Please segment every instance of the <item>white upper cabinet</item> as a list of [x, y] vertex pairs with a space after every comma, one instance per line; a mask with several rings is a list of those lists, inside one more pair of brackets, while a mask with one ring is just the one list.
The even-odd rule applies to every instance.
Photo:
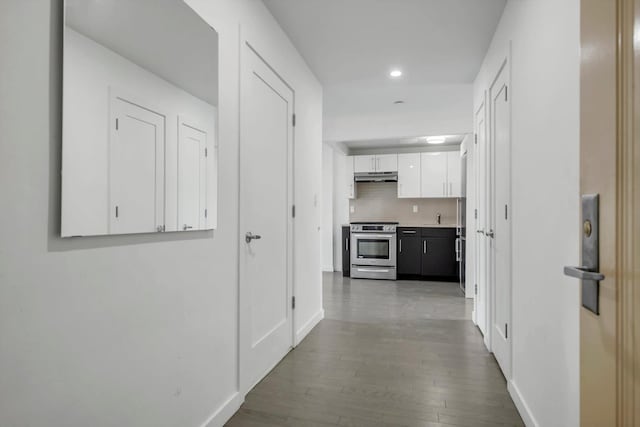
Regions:
[[354, 162], [354, 173], [368, 173], [376, 171], [376, 155], [361, 155], [359, 156], [353, 156]]
[[346, 156], [345, 178], [346, 186], [348, 197], [350, 199], [356, 199], [356, 188], [354, 178], [354, 163], [355, 161], [354, 156]]
[[427, 153], [421, 153], [421, 197], [426, 198], [438, 198], [447, 197], [447, 153], [441, 152], [431, 152]]
[[354, 156], [354, 173], [394, 172], [398, 170], [398, 154], [388, 154], [386, 155], [364, 155]]
[[447, 152], [447, 179], [448, 183], [447, 188], [447, 197], [461, 197], [461, 182], [462, 176], [460, 151], [453, 151], [451, 152]]
[[398, 154], [387, 154], [385, 155], [379, 155], [375, 156], [376, 158], [376, 172], [398, 172]]
[[398, 154], [397, 164], [398, 170], [398, 198], [421, 198], [421, 157], [420, 153], [408, 153], [406, 154]]

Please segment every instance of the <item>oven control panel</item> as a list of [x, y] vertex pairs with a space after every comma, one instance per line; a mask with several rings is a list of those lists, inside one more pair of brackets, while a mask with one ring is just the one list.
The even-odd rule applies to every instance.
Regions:
[[397, 224], [378, 224], [353, 223], [351, 226], [351, 232], [378, 232], [395, 233], [397, 228]]

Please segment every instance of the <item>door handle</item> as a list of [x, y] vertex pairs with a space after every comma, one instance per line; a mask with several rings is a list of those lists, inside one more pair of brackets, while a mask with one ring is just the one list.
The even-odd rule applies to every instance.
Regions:
[[259, 240], [263, 237], [259, 235], [254, 235], [250, 232], [247, 232], [245, 238], [246, 243], [250, 244], [252, 240]]
[[493, 230], [488, 231], [490, 232], [485, 233], [486, 236], [492, 238], [496, 237], [495, 236], [495, 234]]
[[345, 238], [345, 251], [348, 251], [349, 249], [348, 243], [349, 239], [350, 238]]
[[426, 255], [427, 251], [427, 243], [426, 239], [423, 243], [423, 251]]
[[183, 227], [183, 231], [189, 230], [194, 228], [192, 227], [194, 226], [190, 226], [186, 224], [184, 224]]
[[604, 275], [598, 272], [593, 271], [586, 267], [580, 267], [564, 266], [564, 274], [567, 276], [577, 278], [583, 280], [601, 281], [605, 279]]
[[485, 235], [485, 233], [484, 229], [480, 230], [477, 230], [477, 233], [480, 234]]
[[582, 214], [583, 226], [581, 256], [582, 266], [575, 267], [569, 266], [564, 267], [564, 274], [568, 276], [580, 279], [582, 288], [582, 306], [597, 315], [599, 314], [599, 282], [605, 279], [605, 276], [599, 272], [599, 194], [582, 195]]

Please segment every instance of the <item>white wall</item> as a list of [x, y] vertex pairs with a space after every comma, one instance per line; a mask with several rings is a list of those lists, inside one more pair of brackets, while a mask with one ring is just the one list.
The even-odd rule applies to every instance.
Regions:
[[342, 271], [342, 250], [344, 243], [342, 237], [342, 226], [349, 223], [349, 204], [347, 184], [347, 162], [348, 158], [346, 154], [346, 149], [339, 144], [334, 144], [333, 153], [334, 176], [333, 181], [334, 190], [333, 205], [333, 245], [334, 269], [337, 271]]
[[579, 426], [579, 287], [576, 282], [563, 276], [563, 265], [574, 265], [578, 260], [578, 244], [573, 233], [579, 222], [579, 0], [559, 2], [554, 0], [510, 0], [475, 84], [475, 98], [477, 107], [483, 89], [489, 87], [499, 61], [505, 57], [510, 40], [512, 44], [511, 77], [512, 129], [513, 293], [512, 319], [513, 343], [513, 374], [508, 386], [528, 425], [568, 427]]
[[[115, 94], [140, 103], [165, 117], [165, 223], [167, 231], [178, 231], [178, 117], [185, 117], [193, 121], [210, 136], [215, 138], [216, 108], [199, 99], [68, 27], [65, 30], [64, 71], [63, 136], [64, 145], [62, 163], [64, 173], [62, 179], [62, 236], [86, 236], [108, 234], [109, 154], [109, 98]], [[208, 177], [213, 178], [217, 177], [215, 156], [208, 156]], [[207, 208], [215, 225], [216, 202], [209, 196]], [[217, 183], [212, 178], [207, 186], [209, 190], [215, 190]], [[212, 144], [210, 151], [216, 153]]]
[[322, 155], [322, 248], [322, 262], [323, 270], [331, 272], [334, 271], [333, 226], [333, 209], [334, 187], [334, 160], [333, 148], [327, 144], [323, 144]]
[[[324, 132], [323, 137], [325, 141], [343, 141], [394, 138], [428, 135], [458, 134], [471, 133], [473, 129], [473, 86], [469, 84], [446, 85], [383, 87], [373, 95], [367, 86], [351, 85], [325, 88], [325, 97], [327, 101], [324, 112]], [[400, 98], [406, 102], [398, 106], [392, 103]]]
[[318, 200], [321, 190], [322, 88], [261, 3], [253, 0], [188, 1], [220, 34], [220, 189], [219, 228], [215, 232], [60, 239], [61, 85], [61, 0], [8, 0], [0, 3], [0, 196], [3, 201], [0, 216], [0, 294], [0, 426], [24, 425], [107, 426], [122, 425], [185, 426], [220, 425], [239, 407], [245, 391], [238, 389], [238, 248], [241, 232], [238, 228], [239, 54], [239, 27], [295, 90], [298, 124], [296, 128], [296, 255], [295, 278], [298, 304], [295, 313], [298, 341], [321, 317], [320, 212]]

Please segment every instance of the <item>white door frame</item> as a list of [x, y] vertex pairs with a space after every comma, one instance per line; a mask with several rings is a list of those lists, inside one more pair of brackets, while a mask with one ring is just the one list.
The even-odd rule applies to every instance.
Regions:
[[[259, 381], [252, 381], [248, 375], [248, 342], [250, 347], [251, 336], [248, 312], [250, 308], [250, 297], [243, 280], [242, 260], [244, 257], [242, 247], [244, 243], [244, 230], [239, 228], [238, 239], [238, 254], [240, 262], [238, 264], [238, 326], [238, 374], [237, 378], [239, 392], [245, 396]], [[295, 347], [296, 318], [290, 302], [296, 294], [296, 289], [294, 277], [294, 240], [295, 227], [293, 215], [294, 197], [294, 191], [295, 127], [292, 127], [292, 133], [288, 145], [287, 197], [290, 208], [287, 223], [288, 236], [287, 241], [287, 277], [289, 293], [288, 298], [289, 315], [291, 316], [291, 348]], [[240, 94], [242, 94], [242, 87], [246, 63], [246, 55], [250, 52], [258, 56], [271, 71], [292, 91], [293, 97], [292, 111], [295, 112], [295, 90], [272, 66], [258, 51], [248, 39], [241, 36], [240, 66], [239, 71]], [[239, 179], [242, 173], [242, 164], [240, 144], [242, 144], [242, 123], [240, 114], [238, 157]], [[242, 225], [242, 211], [239, 194], [238, 227]], [[242, 95], [239, 103], [243, 102]]]
[[[489, 349], [490, 345], [486, 337], [486, 332], [488, 323], [487, 298], [488, 293], [487, 284], [487, 250], [485, 236], [479, 234], [480, 229], [484, 232], [487, 224], [479, 224], [479, 218], [474, 216], [474, 242], [475, 246], [474, 251], [474, 279], [474, 283], [478, 288], [478, 292], [474, 294], [474, 320], [485, 337], [485, 344]], [[477, 140], [474, 140], [475, 192], [474, 209], [478, 212], [478, 216], [486, 221], [487, 199], [488, 195], [486, 182], [487, 162], [487, 154], [486, 150], [488, 142], [487, 133], [487, 104], [486, 100], [487, 96], [486, 91], [483, 91], [481, 104], [476, 110], [474, 118], [476, 128], [475, 133], [476, 137], [482, 141], [484, 152], [481, 153]], [[483, 115], [483, 129], [477, 128], [477, 119], [479, 115]], [[479, 311], [478, 303], [479, 295], [481, 295], [484, 301], [484, 306]], [[484, 208], [485, 212], [480, 212], [480, 203], [481, 196], [485, 198]], [[482, 256], [486, 262], [481, 263]], [[480, 167], [484, 160], [484, 167]], [[485, 247], [481, 247], [484, 243]]]
[[[508, 92], [511, 92], [511, 50], [509, 46], [507, 54], [502, 58], [489, 86], [488, 98], [489, 104], [489, 138], [488, 142], [489, 152], [489, 182], [488, 213], [489, 227], [495, 230], [496, 211], [495, 206], [496, 189], [495, 174], [496, 167], [495, 154], [495, 133], [493, 124], [494, 116], [493, 100], [495, 91], [494, 87], [503, 72], [506, 73], [505, 79]], [[488, 271], [487, 319], [488, 319], [486, 339], [488, 339], [490, 351], [495, 352], [493, 328], [495, 313], [495, 293], [496, 265], [491, 242], [487, 238]], [[511, 369], [513, 333], [513, 315], [512, 311], [513, 301], [513, 287], [512, 258], [511, 253], [513, 249], [512, 238], [511, 220], [509, 220], [509, 234], [508, 238], [510, 251], [508, 264], [509, 290], [508, 325], [509, 325], [508, 340], [509, 366], [501, 367], [505, 376], [509, 380], [511, 376]], [[509, 105], [509, 145], [508, 162], [506, 166], [509, 185], [507, 205], [512, 208], [512, 188], [511, 184], [512, 178], [511, 169], [512, 157], [511, 152], [512, 134], [511, 111], [511, 93], [508, 93]], [[512, 218], [511, 211], [508, 218]]]

